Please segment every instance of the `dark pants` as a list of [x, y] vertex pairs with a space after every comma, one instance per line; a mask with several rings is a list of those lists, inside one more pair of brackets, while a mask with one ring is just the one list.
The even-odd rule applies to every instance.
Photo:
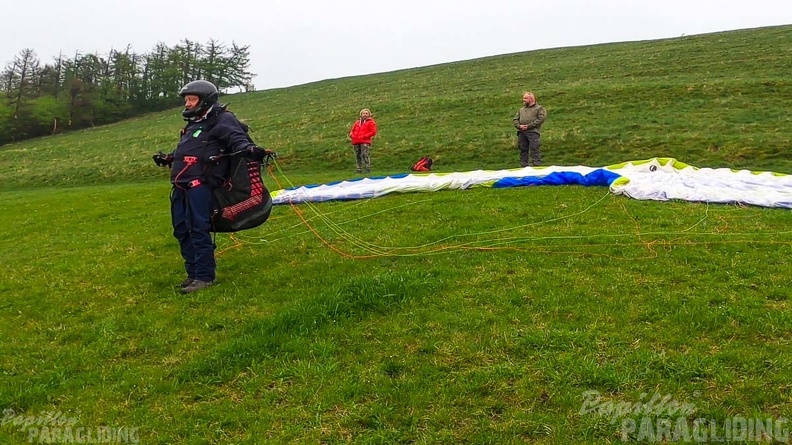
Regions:
[[366, 173], [370, 172], [370, 144], [353, 144], [356, 156], [356, 172], [361, 172], [364, 168]]
[[171, 193], [171, 212], [174, 236], [179, 242], [181, 255], [184, 259], [185, 267], [188, 277], [207, 282], [214, 281], [216, 265], [214, 255], [215, 247], [210, 233], [211, 223], [212, 201], [211, 190], [204, 185], [191, 188], [182, 188], [174, 186]]
[[520, 151], [520, 158], [521, 166], [524, 167], [532, 165], [537, 166], [542, 164], [540, 146], [540, 134], [532, 131], [519, 131], [517, 132]]

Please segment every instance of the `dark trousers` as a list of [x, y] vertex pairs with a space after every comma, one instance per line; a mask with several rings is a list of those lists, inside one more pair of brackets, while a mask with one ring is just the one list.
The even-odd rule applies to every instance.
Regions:
[[173, 187], [171, 194], [171, 212], [174, 236], [178, 241], [188, 277], [203, 281], [215, 281], [216, 264], [214, 254], [215, 247], [210, 233], [211, 223], [212, 201], [211, 190], [204, 185], [190, 188]]
[[541, 145], [540, 138], [540, 134], [532, 131], [519, 131], [517, 132], [520, 151], [520, 161], [522, 167], [531, 166], [537, 166], [542, 164], [540, 147]]
[[366, 173], [370, 172], [370, 144], [353, 144], [356, 156], [356, 172], [361, 172], [364, 168]]

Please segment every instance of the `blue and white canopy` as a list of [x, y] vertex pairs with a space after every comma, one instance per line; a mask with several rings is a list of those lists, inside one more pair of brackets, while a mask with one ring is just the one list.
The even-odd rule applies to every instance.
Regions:
[[625, 195], [640, 200], [677, 200], [719, 203], [737, 203], [768, 207], [792, 208], [792, 175], [769, 172], [759, 172], [721, 168], [697, 168], [670, 158], [654, 158], [649, 160], [628, 162], [604, 167], [566, 166], [531, 167], [491, 171], [481, 170], [465, 172], [409, 174], [370, 178], [363, 178], [320, 185], [313, 185], [275, 191], [272, 194], [274, 204], [278, 204], [373, 198], [392, 193], [422, 192], [479, 187], [509, 187], [543, 185], [563, 185], [608, 186], [613, 193]]

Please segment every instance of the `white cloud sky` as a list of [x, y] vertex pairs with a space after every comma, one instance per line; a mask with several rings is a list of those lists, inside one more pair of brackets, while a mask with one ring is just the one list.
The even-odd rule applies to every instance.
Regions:
[[50, 63], [61, 52], [72, 58], [75, 51], [104, 53], [130, 45], [136, 53], [149, 53], [159, 41], [173, 47], [185, 38], [205, 44], [209, 39], [251, 46], [251, 71], [257, 74], [254, 83], [259, 90], [301, 84], [318, 80], [386, 71], [530, 50], [621, 41], [643, 40], [792, 23], [792, 0], [757, 0], [749, 2], [730, 0], [554, 0], [539, 2], [508, 0], [399, 0], [388, 1], [360, 0], [234, 0], [230, 1], [114, 0], [7, 0], [12, 5], [4, 7], [4, 24], [0, 29], [0, 63], [7, 64], [23, 48], [34, 49], [42, 63]]

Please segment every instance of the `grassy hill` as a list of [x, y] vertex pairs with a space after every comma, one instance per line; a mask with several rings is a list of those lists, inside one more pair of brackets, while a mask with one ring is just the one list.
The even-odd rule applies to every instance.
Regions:
[[[266, 225], [234, 236], [218, 235], [218, 286], [184, 297], [175, 288], [183, 274], [176, 244], [170, 235], [167, 172], [152, 165], [151, 153], [172, 150], [182, 123], [176, 109], [90, 130], [0, 146], [0, 339], [0, 443], [34, 443], [56, 427], [84, 427], [94, 433], [124, 428], [145, 444], [208, 443], [609, 443], [641, 437], [623, 422], [680, 418], [661, 408], [636, 416], [614, 414], [614, 406], [634, 407], [656, 395], [695, 406], [682, 420], [708, 419], [720, 426], [734, 418], [780, 419], [792, 412], [791, 295], [792, 214], [787, 210], [674, 202], [638, 202], [594, 187], [544, 187], [403, 195], [363, 201], [276, 208]], [[355, 160], [345, 136], [359, 109], [372, 108], [381, 130], [372, 151], [373, 174], [402, 172], [421, 155], [434, 156], [438, 172], [518, 166], [511, 120], [524, 90], [533, 90], [550, 113], [543, 139], [546, 164], [601, 165], [667, 155], [694, 165], [791, 172], [790, 139], [792, 25], [653, 41], [543, 50], [230, 96], [231, 108], [253, 126], [255, 140], [280, 152], [281, 173], [267, 179], [268, 187], [352, 178]], [[601, 397], [599, 404], [585, 404], [593, 391]]]
[[[536, 92], [539, 101], [550, 111], [543, 142], [548, 163], [602, 165], [657, 156], [670, 156], [697, 165], [792, 171], [789, 128], [792, 97], [789, 74], [792, 63], [786, 55], [792, 48], [792, 32], [788, 26], [662, 40], [543, 50], [373, 75], [324, 81], [300, 86], [225, 97], [234, 111], [254, 128], [256, 141], [279, 151], [284, 167], [293, 172], [333, 171], [348, 174], [355, 159], [345, 137], [360, 108], [372, 108], [381, 130], [372, 151], [375, 173], [401, 172], [421, 155], [433, 155], [442, 171], [518, 166], [511, 121], [526, 88]], [[158, 150], [171, 151], [182, 123], [176, 111], [155, 114], [87, 131], [0, 147], [0, 188], [44, 185], [80, 185], [161, 178], [161, 172], [151, 168], [150, 154]]]

